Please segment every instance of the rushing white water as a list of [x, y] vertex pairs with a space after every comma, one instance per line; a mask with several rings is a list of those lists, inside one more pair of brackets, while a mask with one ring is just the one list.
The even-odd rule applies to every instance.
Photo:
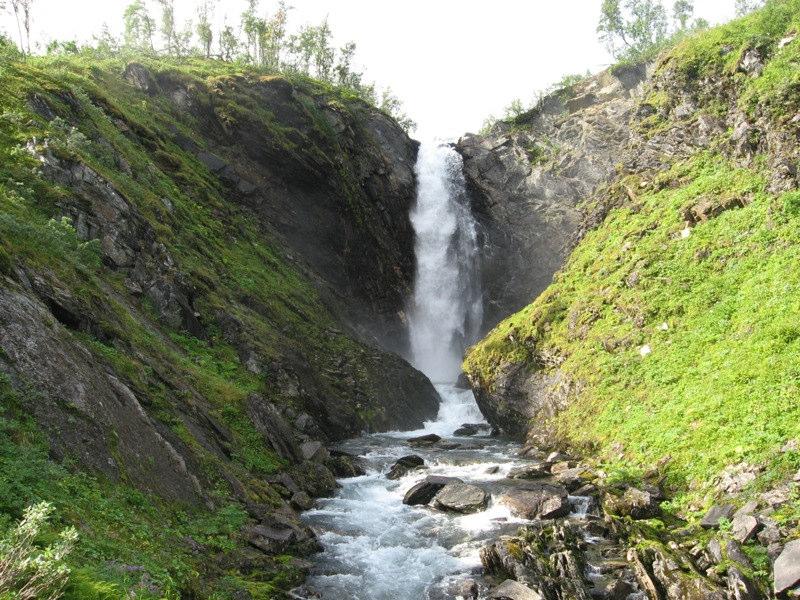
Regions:
[[463, 349], [477, 337], [482, 317], [482, 302], [479, 283], [477, 232], [466, 195], [461, 156], [447, 144], [425, 143], [420, 148], [416, 165], [418, 184], [417, 202], [410, 215], [416, 238], [415, 251], [417, 261], [413, 299], [409, 308], [409, 329], [412, 363], [434, 382], [453, 382], [458, 376]]
[[[325, 600], [437, 600], [454, 597], [460, 580], [480, 567], [479, 549], [487, 539], [516, 529], [522, 521], [512, 516], [508, 508], [492, 499], [486, 509], [475, 514], [461, 515], [401, 503], [405, 492], [427, 475], [442, 474], [475, 483], [491, 492], [515, 464], [509, 443], [486, 437], [454, 438], [454, 432], [465, 423], [485, 423], [471, 391], [455, 387], [463, 350], [477, 335], [483, 311], [478, 280], [477, 234], [466, 197], [460, 157], [448, 145], [426, 144], [421, 147], [417, 163], [418, 199], [411, 216], [416, 235], [417, 270], [409, 326], [413, 363], [436, 383], [441, 400], [437, 418], [418, 431], [376, 434], [347, 441], [342, 449], [365, 458], [367, 475], [340, 481], [342, 487], [334, 498], [324, 499], [303, 516], [318, 534], [324, 550], [316, 559], [307, 585]], [[395, 482], [386, 478], [387, 469], [399, 458], [412, 452], [424, 457], [426, 469], [411, 472]], [[429, 432], [462, 444], [459, 449], [409, 448], [406, 438]]]
[[[408, 489], [428, 475], [445, 475], [480, 484], [490, 491], [493, 483], [503, 479], [516, 463], [510, 456], [511, 446], [506, 442], [484, 437], [454, 439], [465, 443], [465, 449], [447, 450], [411, 448], [405, 442], [406, 438], [423, 433], [434, 433], [449, 437], [464, 422], [483, 422], [470, 391], [439, 383], [436, 387], [442, 398], [438, 418], [417, 432], [393, 432], [362, 437], [345, 443], [342, 449], [364, 457], [368, 471], [365, 476], [341, 480], [342, 487], [334, 498], [320, 500], [316, 509], [305, 513], [305, 518], [318, 533], [325, 550], [316, 560], [307, 585], [326, 600], [409, 600], [453, 598], [453, 586], [467, 574], [480, 567], [479, 550], [486, 540], [502, 532], [512, 533], [522, 521], [512, 516], [504, 505], [491, 501], [486, 510], [474, 514], [462, 515], [403, 505], [402, 499]], [[428, 469], [415, 471], [396, 481], [387, 480], [386, 471], [398, 458], [411, 453], [423, 456]], [[498, 466], [497, 472], [487, 473], [489, 466]]]

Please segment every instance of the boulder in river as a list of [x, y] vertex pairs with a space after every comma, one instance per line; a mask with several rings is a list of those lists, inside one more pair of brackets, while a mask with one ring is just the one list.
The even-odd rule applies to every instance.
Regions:
[[457, 429], [453, 433], [453, 435], [458, 436], [473, 436], [483, 431], [489, 431], [489, 426], [485, 424], [477, 423], [464, 423]]
[[424, 435], [410, 438], [407, 441], [408, 444], [413, 447], [425, 447], [432, 446], [441, 440], [441, 437], [435, 434], [428, 434]]
[[488, 597], [491, 600], [543, 600], [541, 595], [527, 586], [514, 580], [507, 579], [494, 589]]
[[417, 455], [405, 455], [396, 461], [387, 474], [387, 479], [394, 480], [399, 479], [411, 471], [420, 468], [424, 466], [424, 459]]
[[478, 512], [485, 509], [489, 500], [489, 495], [481, 488], [473, 484], [453, 482], [446, 485], [437, 493], [433, 499], [433, 504], [437, 509], [465, 513], [469, 513]]
[[411, 487], [406, 493], [403, 499], [403, 503], [409, 505], [424, 505], [429, 503], [440, 490], [450, 483], [463, 483], [460, 479], [451, 477], [439, 476], [428, 476], [422, 481]]
[[509, 490], [499, 500], [510, 507], [513, 513], [525, 519], [552, 519], [567, 516], [570, 511], [570, 506], [567, 489], [559, 485], [538, 484], [534, 486]]

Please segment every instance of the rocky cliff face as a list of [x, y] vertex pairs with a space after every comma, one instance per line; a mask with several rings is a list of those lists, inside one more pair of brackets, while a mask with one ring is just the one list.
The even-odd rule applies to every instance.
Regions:
[[469, 134], [460, 139], [456, 147], [463, 157], [465, 174], [472, 194], [473, 210], [481, 226], [482, 240], [482, 271], [486, 310], [485, 327], [491, 328], [504, 317], [526, 305], [546, 288], [570, 251], [585, 216], [583, 202], [599, 184], [612, 177], [620, 160], [620, 151], [628, 146], [632, 135], [630, 123], [646, 74], [645, 67], [630, 67], [613, 72], [607, 71], [566, 89], [559, 90], [543, 99], [536, 108], [510, 122], [499, 122], [488, 134], [479, 135]]
[[[309, 496], [332, 493], [334, 475], [356, 470], [347, 457], [330, 456], [323, 444], [368, 430], [414, 428], [437, 413], [438, 396], [428, 380], [391, 351], [405, 347], [402, 309], [413, 271], [413, 233], [407, 216], [416, 191], [413, 170], [417, 147], [394, 121], [374, 108], [309, 82], [242, 72], [211, 63], [176, 66], [113, 63], [87, 69], [77, 60], [56, 66], [45, 61], [3, 66], [2, 127], [3, 176], [0, 254], [0, 386], [12, 437], [27, 426], [43, 434], [52, 461], [71, 464], [97, 481], [154, 494], [152, 502], [180, 502], [214, 511], [232, 499], [248, 509], [250, 524], [235, 535], [248, 551], [232, 558], [236, 569], [253, 549], [268, 556], [314, 550], [313, 537], [298, 523], [295, 509], [307, 506]], [[35, 498], [27, 491], [1, 510], [13, 513]], [[179, 543], [169, 550], [192, 564], [192, 549]], [[99, 516], [90, 510], [82, 516], [90, 523]], [[21, 462], [20, 474], [34, 467]]]

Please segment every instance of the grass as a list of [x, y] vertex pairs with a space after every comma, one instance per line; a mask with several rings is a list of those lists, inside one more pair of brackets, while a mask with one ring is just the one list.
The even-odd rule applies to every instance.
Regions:
[[[219, 508], [212, 510], [170, 504], [140, 493], [124, 482], [113, 483], [80, 471], [80, 465], [50, 461], [46, 440], [21, 409], [35, 397], [2, 378], [0, 438], [0, 525], [8, 525], [28, 503], [42, 498], [56, 504], [59, 524], [76, 524], [82, 533], [67, 598], [117, 598], [130, 593], [141, 598], [186, 596], [222, 600], [244, 587], [256, 598], [269, 598], [298, 580], [290, 556], [276, 557], [255, 572], [240, 573], [232, 562], [244, 546], [237, 532], [246, 518], [225, 476], [231, 474], [244, 484], [250, 501], [274, 505], [281, 501], [265, 477], [286, 467], [246, 415], [245, 400], [253, 392], [281, 405], [295, 400], [283, 397], [269, 370], [247, 368], [237, 348], [245, 346], [265, 365], [292, 357], [316, 374], [319, 396], [337, 398], [366, 429], [374, 415], [343, 389], [332, 367], [344, 359], [357, 362], [365, 349], [345, 334], [331, 332], [336, 322], [307, 277], [286, 260], [280, 244], [251, 209], [231, 200], [221, 181], [173, 141], [175, 128], [202, 149], [209, 145], [202, 116], [176, 108], [167, 94], [148, 95], [123, 81], [124, 59], [87, 55], [31, 58], [3, 54], [0, 65], [0, 274], [10, 275], [20, 268], [40, 275], [73, 298], [82, 323], [67, 323], [74, 342], [91, 351], [100, 368], [110, 369], [132, 389], [153, 417], [168, 427], [192, 455]], [[343, 156], [337, 137], [320, 113], [317, 104], [331, 104], [356, 127], [368, 106], [344, 92], [304, 79], [293, 80], [303, 127], [289, 128], [268, 110], [259, 90], [283, 80], [252, 68], [205, 60], [174, 61], [151, 58], [141, 59], [150, 71], [189, 88], [196, 103], [213, 103], [230, 123], [251, 123], [264, 130], [265, 142], [280, 160], [310, 174], [324, 168], [334, 189], [329, 197], [354, 215], [354, 226], [368, 228], [377, 208], [367, 202], [348, 157]], [[132, 298], [125, 286], [125, 276], [103, 263], [98, 240], [80, 240], [73, 222], [63, 217], [64, 208], [83, 201], [42, 176], [38, 159], [30, 149], [87, 166], [110, 184], [141, 218], [141, 227], [167, 250], [191, 292], [203, 331], [189, 332], [163, 321], [147, 298]], [[200, 405], [231, 434], [226, 459], [209, 451], [186, 420]], [[58, 117], [45, 120], [32, 109], [36, 99], [45, 101]], [[207, 547], [200, 557], [192, 553], [185, 542], [187, 536]], [[145, 573], [161, 591], [155, 595], [140, 584]], [[237, 322], [236, 340], [223, 331], [226, 320]], [[357, 370], [358, 385], [369, 384], [369, 374]], [[0, 354], [0, 368], [8, 358]]]
[[[489, 387], [504, 362], [534, 362], [537, 356], [551, 354], [563, 360], [558, 368], [583, 389], [554, 423], [560, 436], [575, 445], [593, 448], [609, 469], [645, 469], [668, 456], [669, 484], [679, 493], [673, 503], [677, 510], [710, 502], [711, 481], [725, 466], [743, 461], [767, 466], [762, 482], [779, 480], [800, 467], [800, 455], [777, 453], [786, 440], [800, 436], [800, 329], [796, 323], [800, 309], [800, 276], [794, 266], [800, 258], [800, 221], [792, 210], [794, 194], [775, 198], [766, 193], [763, 174], [734, 166], [718, 155], [703, 154], [661, 175], [662, 180], [681, 184], [673, 189], [648, 190], [637, 205], [613, 210], [601, 227], [587, 234], [551, 287], [530, 306], [502, 323], [468, 355], [465, 366]], [[728, 211], [693, 228], [688, 238], [682, 238], [683, 211], [701, 198], [732, 196], [750, 199], [746, 207]], [[643, 358], [639, 350], [647, 344], [653, 352]]]
[[[209, 586], [202, 598], [227, 598], [223, 584], [202, 578], [199, 573], [209, 574], [218, 571], [212, 563], [236, 551], [240, 544], [237, 533], [248, 517], [239, 504], [221, 502], [218, 509], [210, 510], [166, 502], [122, 484], [113, 484], [81, 472], [70, 465], [58, 465], [49, 458], [46, 439], [22, 408], [22, 402], [5, 376], [0, 376], [0, 404], [3, 408], [0, 424], [0, 528], [8, 528], [29, 504], [46, 499], [56, 507], [56, 516], [49, 536], [66, 524], [77, 525], [80, 535], [79, 543], [69, 560], [74, 571], [65, 596], [66, 600], [118, 598], [128, 591], [136, 598], [179, 598], [182, 591]], [[289, 579], [292, 569], [285, 558], [275, 561], [275, 578]], [[193, 552], [188, 539], [203, 547], [201, 555]], [[153, 586], [141, 586], [143, 581], [150, 582]]]
[[[585, 236], [547, 290], [529, 306], [501, 323], [468, 353], [463, 368], [489, 390], [508, 364], [523, 364], [532, 370], [560, 370], [570, 402], [547, 426], [559, 440], [594, 455], [613, 479], [634, 479], [661, 463], [673, 498], [667, 507], [683, 517], [696, 518], [715, 498], [714, 480], [725, 467], [745, 461], [764, 469], [743, 495], [743, 500], [790, 478], [800, 466], [800, 453], [778, 451], [788, 439], [800, 438], [800, 292], [800, 196], [796, 190], [776, 195], [768, 192], [769, 159], [758, 155], [746, 167], [723, 156], [724, 143], [675, 165], [643, 185], [636, 175], [610, 185], [609, 196], [621, 185], [638, 190], [639, 198], [611, 211], [602, 224]], [[661, 58], [656, 81], [663, 80], [644, 100], [656, 109], [674, 104], [686, 88], [719, 115], [738, 107], [753, 117], [764, 116], [773, 128], [792, 127], [800, 69], [800, 40], [777, 43], [800, 25], [798, 0], [773, 0], [764, 9], [729, 24], [687, 37]], [[710, 202], [733, 207], [691, 228], [689, 237], [684, 236], [686, 210], [699, 203]], [[762, 75], [753, 78], [736, 71], [742, 54], [757, 47], [766, 61]], [[800, 514], [800, 502], [796, 498], [776, 513], [782, 522], [795, 523]], [[659, 128], [675, 126], [664, 118]], [[715, 85], [697, 84], [712, 77]]]

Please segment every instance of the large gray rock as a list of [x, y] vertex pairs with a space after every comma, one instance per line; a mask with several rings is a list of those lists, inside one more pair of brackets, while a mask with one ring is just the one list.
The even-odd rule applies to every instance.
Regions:
[[543, 600], [542, 596], [527, 586], [514, 580], [508, 579], [492, 590], [489, 595], [489, 599], [494, 600]]
[[532, 485], [527, 489], [513, 489], [505, 492], [498, 501], [510, 507], [513, 513], [525, 519], [551, 519], [567, 516], [570, 511], [570, 505], [566, 488], [556, 485], [542, 484], [538, 485]]
[[791, 589], [800, 584], [800, 540], [793, 540], [785, 545], [783, 550], [775, 561], [773, 568], [774, 576], [774, 591], [777, 596]]
[[584, 219], [578, 203], [590, 196], [594, 186], [611, 176], [630, 135], [628, 121], [636, 105], [631, 92], [646, 75], [643, 69], [631, 77], [604, 72], [579, 84], [566, 103], [564, 89], [552, 94], [535, 109], [524, 115], [513, 125], [500, 123], [487, 134], [462, 136], [456, 147], [463, 157], [465, 176], [473, 197], [473, 207], [484, 238], [481, 269], [485, 296], [491, 300], [485, 308], [485, 324], [488, 328], [526, 304], [544, 290], [569, 253], [571, 241]]
[[428, 476], [422, 481], [416, 484], [409, 489], [404, 496], [403, 503], [409, 505], [424, 505], [429, 503], [440, 490], [450, 483], [461, 483], [461, 479], [442, 476]]
[[705, 529], [714, 529], [718, 528], [722, 520], [729, 520], [735, 511], [735, 506], [728, 504], [716, 505], [712, 506], [700, 522], [701, 527]]
[[433, 506], [441, 510], [445, 510], [463, 513], [468, 513], [477, 512], [485, 509], [489, 500], [489, 495], [481, 488], [472, 484], [462, 483], [449, 483], [438, 492], [433, 499]]

